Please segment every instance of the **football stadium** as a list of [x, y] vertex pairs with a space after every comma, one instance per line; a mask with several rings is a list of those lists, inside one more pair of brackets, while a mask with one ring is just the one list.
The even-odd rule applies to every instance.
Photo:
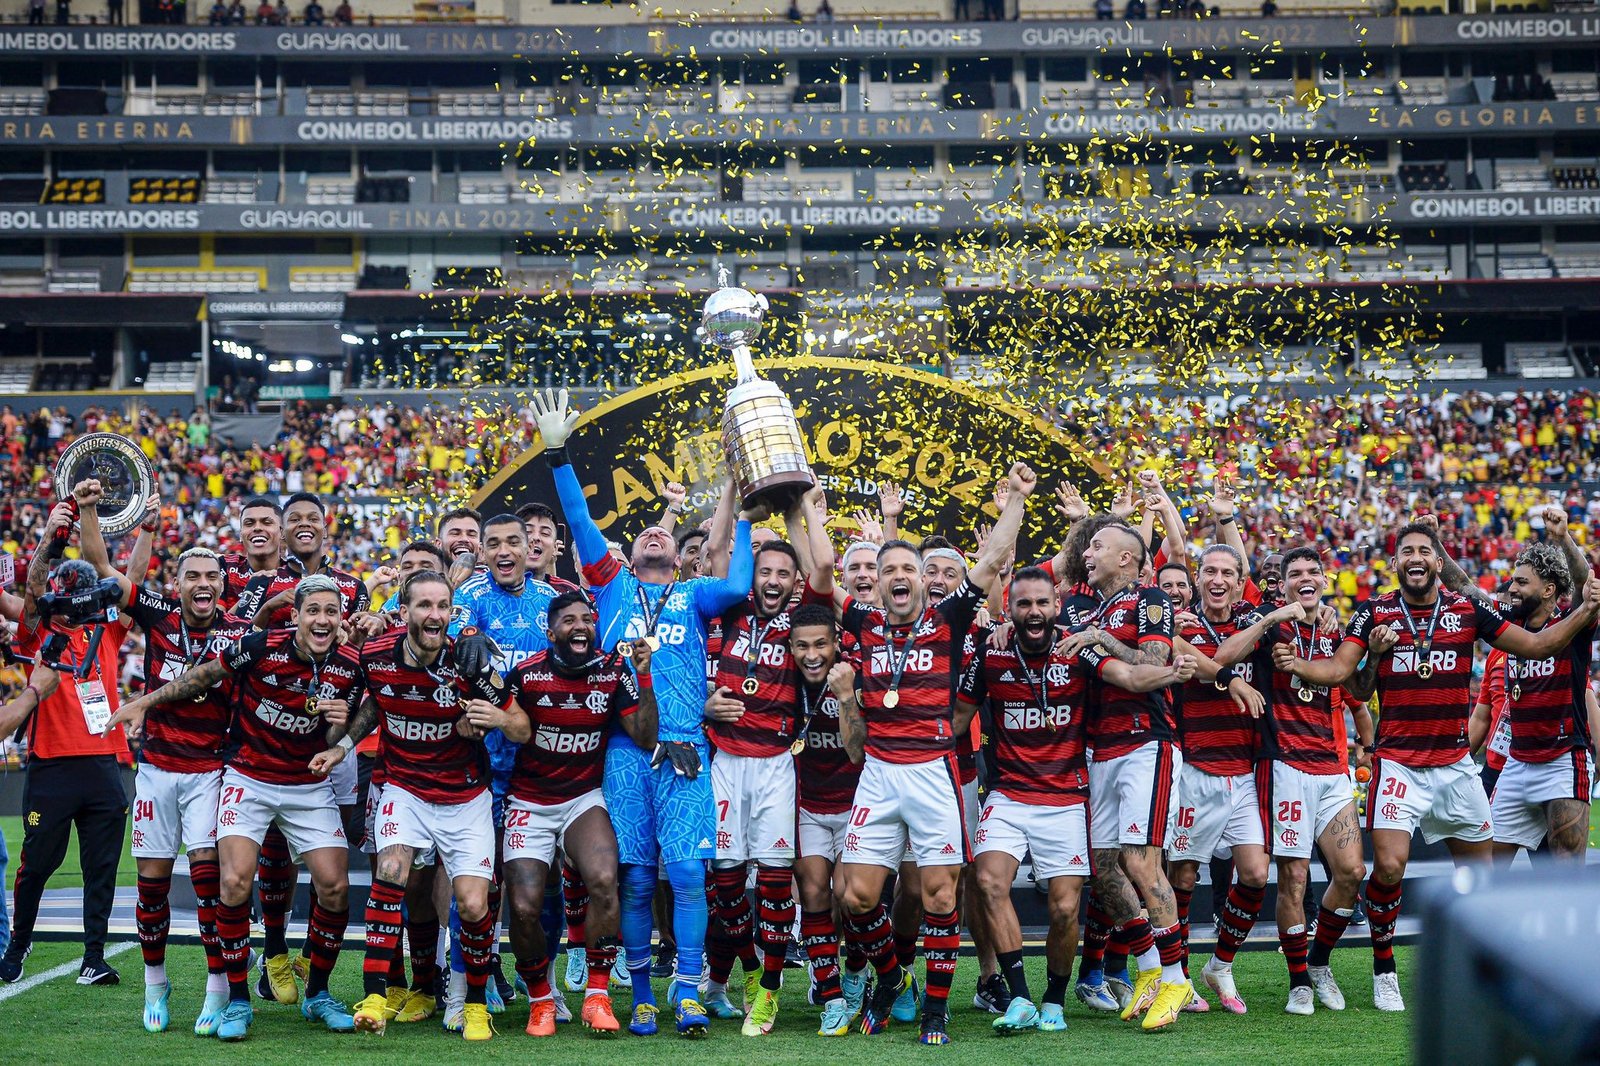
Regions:
[[19, 0], [0, 14], [0, 998], [0, 1056], [212, 1062], [252, 1051], [315, 1062], [420, 1055], [461, 1062], [556, 1054], [798, 1062], [829, 1054], [1017, 1060], [1100, 1052], [1130, 1061], [1584, 1062], [1598, 1054], [1594, 733], [1600, 719], [1600, 8], [1586, 0], [693, 0], [680, 8], [582, 0]]

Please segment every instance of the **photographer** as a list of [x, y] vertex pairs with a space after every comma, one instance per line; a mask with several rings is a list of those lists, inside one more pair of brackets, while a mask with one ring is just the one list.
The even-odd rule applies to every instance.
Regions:
[[75, 514], [71, 503], [60, 503], [52, 510], [42, 540], [28, 569], [22, 619], [15, 645], [16, 654], [58, 667], [62, 682], [26, 721], [29, 751], [25, 798], [27, 812], [15, 890], [12, 940], [0, 962], [0, 982], [20, 980], [45, 884], [64, 859], [71, 830], [76, 824], [84, 887], [84, 955], [78, 979], [79, 984], [117, 984], [120, 975], [104, 961], [104, 944], [126, 826], [127, 804], [117, 761], [131, 761], [121, 729], [102, 735], [106, 722], [118, 707], [118, 637], [109, 634], [89, 656], [96, 631], [104, 629], [105, 608], [116, 604], [121, 591], [116, 582], [102, 583], [90, 563], [74, 559], [49, 572], [54, 546], [70, 532]]

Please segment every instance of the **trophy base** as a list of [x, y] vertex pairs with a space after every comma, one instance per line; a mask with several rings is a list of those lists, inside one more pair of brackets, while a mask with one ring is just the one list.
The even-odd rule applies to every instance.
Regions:
[[796, 471], [790, 470], [772, 474], [751, 484], [742, 495], [742, 505], [747, 508], [757, 505], [764, 505], [775, 514], [781, 514], [789, 510], [815, 483], [810, 471]]

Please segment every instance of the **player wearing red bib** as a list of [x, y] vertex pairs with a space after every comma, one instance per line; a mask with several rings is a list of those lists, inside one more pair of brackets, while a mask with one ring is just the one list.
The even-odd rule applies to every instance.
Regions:
[[247, 985], [249, 946], [249, 893], [261, 841], [270, 825], [276, 824], [310, 871], [316, 895], [307, 934], [310, 963], [302, 1014], [336, 1032], [354, 1029], [353, 1019], [326, 989], [347, 924], [348, 862], [347, 841], [328, 779], [312, 768], [329, 741], [326, 715], [345, 715], [360, 692], [359, 661], [354, 651], [338, 645], [341, 600], [338, 585], [319, 574], [302, 581], [296, 591], [293, 628], [253, 633], [232, 644], [224, 653], [128, 705], [130, 719], [163, 704], [192, 699], [231, 677], [236, 679], [234, 738], [239, 746], [222, 778], [218, 828], [221, 880], [217, 925], [229, 986], [229, 1002], [220, 1015], [216, 1035], [223, 1040], [243, 1040], [254, 1018]]
[[[1561, 653], [1544, 660], [1528, 660], [1508, 655], [1499, 669], [1503, 677], [1510, 744], [1492, 795], [1493, 838], [1496, 864], [1507, 865], [1521, 848], [1535, 850], [1546, 837], [1553, 855], [1581, 863], [1588, 846], [1589, 813], [1594, 761], [1585, 695], [1596, 625], [1592, 620]], [[1557, 606], [1572, 589], [1568, 560], [1552, 543], [1531, 545], [1518, 556], [1511, 580], [1509, 615], [1536, 633], [1563, 616]], [[1551, 529], [1547, 516], [1547, 533], [1559, 537], [1564, 534]]]
[[1359, 698], [1371, 684], [1381, 705], [1367, 812], [1375, 865], [1366, 889], [1374, 953], [1374, 1002], [1380, 1010], [1404, 1010], [1394, 969], [1392, 942], [1412, 835], [1419, 824], [1429, 841], [1445, 840], [1458, 863], [1489, 858], [1491, 817], [1468, 747], [1472, 645], [1480, 638], [1522, 660], [1549, 660], [1591, 625], [1600, 607], [1600, 585], [1590, 581], [1583, 603], [1559, 621], [1534, 634], [1506, 620], [1497, 609], [1480, 600], [1456, 595], [1439, 588], [1446, 557], [1433, 526], [1415, 521], [1398, 531], [1393, 566], [1401, 581], [1398, 591], [1358, 606], [1336, 655], [1327, 662], [1308, 663], [1296, 656], [1280, 654], [1299, 678], [1316, 686], [1347, 683], [1365, 656], [1364, 674], [1349, 685]]
[[606, 985], [618, 948], [618, 847], [602, 788], [607, 737], [619, 727], [641, 749], [651, 751], [657, 743], [657, 715], [648, 642], [632, 641], [632, 673], [617, 655], [597, 655], [595, 614], [583, 592], [566, 592], [555, 598], [548, 608], [549, 649], [532, 656], [511, 671], [504, 707], [475, 704], [470, 708], [474, 724], [481, 729], [499, 728], [519, 748], [509, 784], [503, 856], [512, 909], [511, 936], [517, 971], [529, 988], [530, 1010], [526, 1033], [539, 1037], [554, 1035], [556, 1019], [548, 962], [550, 947], [540, 921], [545, 887], [558, 846], [586, 884], [590, 902], [586, 926], [587, 989], [580, 1019], [595, 1035], [610, 1036], [619, 1030]]

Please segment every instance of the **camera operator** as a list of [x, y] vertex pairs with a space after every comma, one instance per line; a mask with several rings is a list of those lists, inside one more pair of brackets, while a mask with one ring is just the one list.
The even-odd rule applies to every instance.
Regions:
[[104, 628], [105, 608], [116, 604], [120, 591], [115, 582], [102, 583], [93, 566], [82, 560], [67, 561], [50, 573], [55, 546], [70, 533], [75, 513], [71, 502], [54, 507], [28, 570], [22, 618], [15, 645], [17, 654], [56, 667], [62, 676], [55, 691], [44, 696], [27, 722], [28, 746], [24, 836], [15, 883], [12, 939], [0, 963], [0, 982], [20, 980], [45, 884], [64, 859], [71, 831], [76, 825], [84, 886], [84, 954], [78, 980], [79, 984], [117, 984], [120, 976], [104, 961], [104, 945], [126, 825], [127, 801], [117, 763], [132, 761], [121, 729], [102, 735], [106, 722], [118, 707], [118, 638], [113, 628], [89, 655], [95, 632]]

